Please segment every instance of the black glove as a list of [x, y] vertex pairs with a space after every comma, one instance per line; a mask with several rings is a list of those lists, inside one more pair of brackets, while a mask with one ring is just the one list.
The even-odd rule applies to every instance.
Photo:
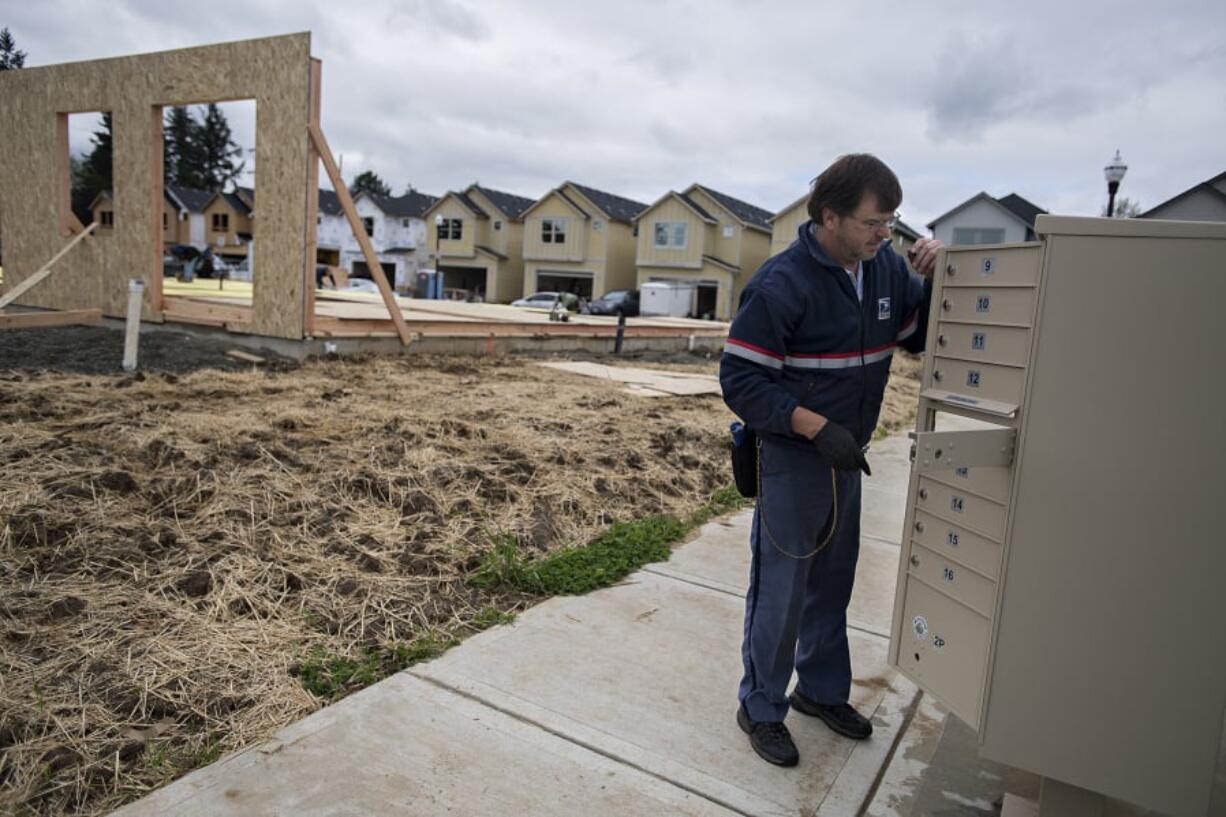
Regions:
[[871, 476], [871, 471], [863, 453], [851, 434], [843, 427], [829, 420], [812, 440], [820, 456], [838, 470], [847, 471], [861, 470], [867, 475]]

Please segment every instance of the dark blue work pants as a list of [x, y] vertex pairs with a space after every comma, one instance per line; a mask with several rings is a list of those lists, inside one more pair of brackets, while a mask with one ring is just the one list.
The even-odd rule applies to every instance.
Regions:
[[[738, 697], [754, 721], [782, 721], [788, 712], [787, 687], [794, 669], [798, 677], [797, 689], [808, 698], [827, 705], [848, 702], [851, 672], [845, 613], [851, 596], [858, 554], [861, 499], [860, 473], [835, 471], [819, 460], [813, 448], [763, 440], [760, 452], [759, 496], [751, 534], [752, 563], [746, 605], [742, 652], [744, 671]], [[809, 557], [826, 537], [832, 515], [835, 528], [823, 548]]]

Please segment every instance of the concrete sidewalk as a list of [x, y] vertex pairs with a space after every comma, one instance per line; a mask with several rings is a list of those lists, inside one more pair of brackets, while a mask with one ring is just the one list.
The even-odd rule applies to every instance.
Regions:
[[748, 575], [748, 511], [707, 525], [665, 563], [650, 566], [616, 586], [583, 596], [548, 599], [510, 624], [477, 635], [439, 659], [399, 674], [294, 724], [266, 743], [199, 770], [115, 813], [119, 815], [373, 815], [512, 814], [875, 815], [889, 817], [935, 813], [926, 792], [929, 765], [946, 749], [968, 793], [945, 796], [949, 777], [932, 777], [941, 814], [987, 815], [1008, 781], [1003, 773], [985, 772], [962, 750], [973, 735], [961, 735], [949, 750], [947, 715], [886, 664], [907, 479], [909, 441], [896, 436], [879, 443], [869, 457], [875, 476], [866, 481], [861, 558], [849, 618], [855, 680], [852, 703], [875, 721], [874, 737], [862, 743], [843, 739], [815, 720], [794, 713], [788, 721], [802, 756], [799, 769], [773, 768], [756, 757], [734, 720], [745, 583]]

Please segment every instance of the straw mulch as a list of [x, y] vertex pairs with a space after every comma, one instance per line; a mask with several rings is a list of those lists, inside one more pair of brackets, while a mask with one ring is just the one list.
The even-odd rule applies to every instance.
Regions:
[[[305, 689], [293, 671], [312, 654], [358, 659], [369, 650], [425, 637], [460, 638], [488, 624], [491, 612], [515, 612], [534, 599], [476, 589], [463, 581], [496, 537], [511, 533], [529, 552], [586, 542], [613, 522], [662, 513], [686, 517], [729, 481], [724, 445], [729, 414], [718, 397], [648, 399], [622, 394], [616, 385], [541, 368], [524, 359], [412, 358], [327, 360], [273, 370], [117, 376], [0, 372], [0, 812], [100, 815], [190, 770], [264, 738], [327, 703]], [[691, 367], [714, 373], [716, 362], [697, 360]], [[905, 393], [892, 390], [888, 415]]]

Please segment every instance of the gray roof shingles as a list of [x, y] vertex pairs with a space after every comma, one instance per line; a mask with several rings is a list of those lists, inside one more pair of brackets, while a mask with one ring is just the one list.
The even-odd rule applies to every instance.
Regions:
[[1014, 192], [996, 200], [997, 202], [1024, 221], [1028, 225], [1033, 228], [1036, 216], [1048, 213]]
[[696, 185], [697, 188], [702, 190], [730, 211], [743, 222], [759, 227], [770, 232], [770, 219], [774, 216], [771, 212], [702, 185]]
[[526, 210], [534, 204], [536, 200], [500, 191], [494, 190], [474, 184], [473, 189], [478, 190], [508, 217], [518, 220]]
[[649, 205], [603, 191], [588, 187], [572, 182], [566, 182], [572, 187], [579, 192], [608, 215], [610, 219], [627, 223], [632, 221]]

